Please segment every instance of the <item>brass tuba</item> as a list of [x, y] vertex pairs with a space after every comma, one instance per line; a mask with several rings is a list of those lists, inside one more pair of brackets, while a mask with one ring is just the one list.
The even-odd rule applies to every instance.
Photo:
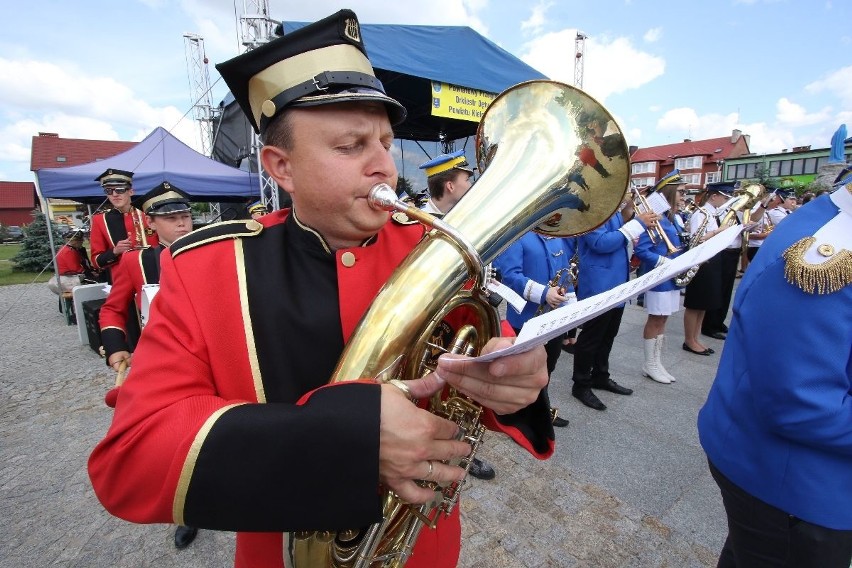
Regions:
[[[433, 369], [439, 354], [450, 351], [475, 355], [499, 330], [499, 315], [486, 299], [484, 267], [521, 235], [551, 217], [556, 221], [543, 230], [551, 236], [572, 236], [593, 230], [611, 216], [624, 198], [629, 175], [629, 151], [611, 115], [596, 101], [575, 87], [551, 81], [533, 81], [513, 86], [496, 97], [483, 116], [476, 135], [477, 162], [483, 175], [442, 222], [397, 199], [394, 191], [382, 183], [371, 191], [371, 203], [380, 208], [401, 210], [432, 227], [385, 284], [351, 336], [330, 382], [376, 377], [382, 380], [418, 378]], [[339, 532], [290, 533], [293, 566], [376, 567], [404, 566], [424, 525], [433, 527], [456, 506], [462, 481], [445, 487], [423, 482], [441, 494], [438, 502], [421, 506], [409, 505], [385, 489], [383, 497], [383, 521], [369, 527]], [[473, 449], [470, 456], [455, 464], [467, 469], [485, 430], [480, 421], [481, 405], [451, 390], [430, 400], [429, 411], [456, 422]], [[447, 315], [461, 311], [469, 322], [450, 341], [439, 341]]]

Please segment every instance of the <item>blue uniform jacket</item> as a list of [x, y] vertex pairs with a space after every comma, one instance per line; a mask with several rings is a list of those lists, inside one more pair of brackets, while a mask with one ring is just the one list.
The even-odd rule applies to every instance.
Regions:
[[577, 238], [578, 244], [579, 270], [577, 298], [581, 300], [609, 290], [629, 280], [629, 261], [627, 247], [627, 237], [619, 230], [624, 224], [622, 214], [618, 211], [600, 227], [584, 235]]
[[785, 262], [780, 253], [804, 237], [812, 235], [839, 211], [826, 195], [816, 199], [786, 219], [783, 226], [768, 237], [746, 272], [736, 295], [733, 318], [714, 384], [698, 417], [699, 439], [711, 462], [734, 483], [752, 495], [799, 518], [831, 529], [852, 530], [852, 284], [826, 295], [808, 294], [785, 280]]
[[[656, 244], [652, 244], [646, 231], [640, 237], [634, 249], [634, 253], [640, 259], [643, 272], [644, 274], [656, 267], [661, 257], [673, 258], [681, 253], [681, 251], [669, 257], [666, 244], [661, 239], [657, 239]], [[677, 247], [681, 246], [681, 242], [678, 229], [665, 217], [661, 217], [660, 223], [666, 235], [672, 244]], [[663, 292], [681, 289], [674, 284], [673, 280], [669, 279], [650, 290], [654, 292]]]
[[[494, 265], [500, 272], [502, 283], [529, 301], [520, 315], [511, 306], [507, 308], [507, 319], [514, 328], [521, 328], [526, 321], [533, 317], [540, 306], [545, 300], [548, 283], [560, 269], [567, 268], [574, 251], [574, 239], [552, 238], [548, 239], [530, 230], [495, 259]], [[525, 294], [525, 290], [530, 280], [545, 287], [543, 292], [532, 298]], [[566, 294], [574, 291], [569, 277], [566, 281]]]

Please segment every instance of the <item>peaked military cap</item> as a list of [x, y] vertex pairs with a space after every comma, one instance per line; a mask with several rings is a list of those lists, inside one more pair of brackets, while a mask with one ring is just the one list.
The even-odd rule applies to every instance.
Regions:
[[248, 206], [247, 210], [249, 214], [254, 214], [258, 213], [265, 214], [269, 213], [268, 207], [264, 204], [262, 200], [258, 200]]
[[852, 182], [852, 166], [846, 166], [838, 175], [835, 179], [834, 186], [839, 186], [848, 183]]
[[113, 186], [130, 186], [132, 183], [133, 172], [118, 169], [110, 168], [98, 176], [94, 181], [98, 181], [102, 187]]
[[474, 170], [469, 165], [465, 158], [463, 149], [451, 153], [440, 155], [420, 165], [419, 168], [425, 170], [427, 177], [430, 177], [445, 172], [451, 169], [455, 169], [467, 172], [472, 174]]
[[651, 192], [660, 190], [667, 185], [673, 184], [676, 185], [682, 185], [687, 183], [683, 180], [678, 169], [674, 169], [673, 171], [667, 174], [658, 180], [651, 190]]
[[144, 213], [151, 216], [166, 215], [177, 213], [190, 211], [190, 196], [169, 182], [165, 181], [140, 197], [135, 203]]
[[729, 198], [733, 196], [733, 193], [736, 188], [737, 187], [735, 183], [727, 182], [714, 182], [706, 184], [706, 188], [705, 190], [708, 194], [713, 193], [717, 193]]
[[378, 101], [385, 104], [392, 126], [403, 122], [407, 110], [396, 100], [386, 95], [383, 85], [376, 76], [367, 55], [356, 14], [350, 10], [342, 10], [337, 13], [274, 40], [216, 66], [243, 111], [249, 119], [256, 132], [263, 132], [274, 117], [289, 107], [302, 107], [354, 101]]

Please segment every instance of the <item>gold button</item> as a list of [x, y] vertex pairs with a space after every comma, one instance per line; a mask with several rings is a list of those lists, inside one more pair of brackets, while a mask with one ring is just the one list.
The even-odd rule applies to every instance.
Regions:
[[825, 243], [825, 244], [819, 245], [817, 249], [818, 253], [825, 257], [829, 257], [833, 255], [835, 251], [833, 245]]
[[261, 106], [261, 111], [263, 115], [270, 118], [274, 116], [276, 112], [276, 107], [275, 103], [271, 100], [265, 100]]
[[264, 227], [261, 223], [256, 220], [253, 219], [246, 222], [246, 229], [253, 232], [259, 231]]
[[351, 267], [355, 265], [356, 259], [355, 254], [349, 251], [346, 251], [341, 256], [341, 263], [346, 267]]

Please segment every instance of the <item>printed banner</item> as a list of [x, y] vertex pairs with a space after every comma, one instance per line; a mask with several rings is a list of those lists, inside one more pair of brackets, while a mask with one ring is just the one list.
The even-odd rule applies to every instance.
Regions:
[[496, 94], [440, 82], [432, 81], [431, 85], [432, 109], [431, 114], [435, 116], [444, 117], [475, 122], [479, 122], [487, 107], [496, 96]]

